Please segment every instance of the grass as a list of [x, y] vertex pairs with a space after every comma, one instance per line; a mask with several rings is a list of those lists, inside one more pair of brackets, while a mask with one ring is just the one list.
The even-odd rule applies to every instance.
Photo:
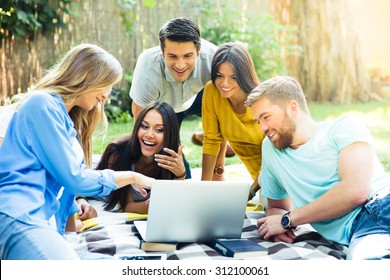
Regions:
[[[317, 121], [332, 119], [345, 114], [352, 115], [358, 119], [369, 128], [375, 140], [377, 147], [377, 152], [379, 159], [383, 164], [387, 172], [390, 172], [390, 98], [380, 101], [376, 101], [364, 103], [358, 103], [347, 105], [319, 104], [313, 103], [308, 105], [313, 118]], [[199, 117], [192, 117], [183, 121], [181, 131], [181, 140], [184, 146], [184, 151], [186, 158], [190, 164], [191, 168], [201, 167], [202, 155], [202, 148], [191, 143], [191, 135], [196, 131], [202, 131], [201, 120]], [[112, 140], [124, 133], [132, 131], [133, 121], [129, 123], [123, 124], [110, 123], [108, 132], [105, 139], [95, 138], [93, 152], [100, 155], [104, 150], [105, 146]], [[236, 155], [234, 158], [227, 158], [225, 164], [228, 165], [242, 163]]]

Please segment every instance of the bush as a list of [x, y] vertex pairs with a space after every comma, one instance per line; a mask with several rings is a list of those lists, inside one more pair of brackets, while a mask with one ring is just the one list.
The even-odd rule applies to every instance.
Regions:
[[114, 87], [110, 95], [107, 103], [105, 107], [105, 112], [109, 121], [116, 123], [128, 123], [133, 115], [131, 110], [132, 100], [129, 95], [129, 91], [132, 83], [132, 76], [133, 78], [132, 72], [128, 72], [124, 74], [124, 79], [128, 84], [124, 87], [119, 89]]
[[131, 101], [127, 92], [123, 89], [113, 88], [110, 95], [105, 107], [105, 111], [107, 118], [109, 122], [120, 123], [128, 123], [131, 119]]
[[7, 1], [2, 1], [0, 8], [0, 29], [4, 30], [0, 34], [0, 39], [7, 37], [11, 38], [12, 36], [19, 37], [26, 37], [30, 40], [33, 40], [37, 30], [43, 34], [47, 31], [51, 31], [58, 27], [65, 27], [66, 25], [62, 19], [61, 14], [65, 13], [69, 14], [68, 4], [72, 2], [69, 0], [60, 0], [56, 1], [40, 0], [11, 0]]

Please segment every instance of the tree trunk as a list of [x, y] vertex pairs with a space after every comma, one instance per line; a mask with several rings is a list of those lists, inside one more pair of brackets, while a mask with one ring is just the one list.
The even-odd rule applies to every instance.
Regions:
[[308, 100], [318, 102], [349, 103], [355, 101], [366, 101], [378, 96], [370, 92], [369, 85], [369, 79], [365, 67], [361, 58], [360, 46], [354, 29], [354, 25], [352, 21], [351, 10], [348, 6], [350, 1], [338, 0], [326, 0], [322, 1], [306, 0], [297, 0], [291, 2], [291, 23], [298, 26], [298, 42], [303, 48], [303, 55], [298, 62], [297, 77], [301, 83]]

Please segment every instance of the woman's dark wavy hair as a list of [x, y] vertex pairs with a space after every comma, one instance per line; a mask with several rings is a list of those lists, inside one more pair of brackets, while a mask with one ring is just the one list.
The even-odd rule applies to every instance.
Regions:
[[223, 44], [219, 47], [214, 55], [212, 62], [211, 71], [211, 79], [214, 84], [217, 77], [218, 70], [220, 65], [225, 62], [229, 62], [234, 69], [237, 82], [240, 87], [244, 92], [248, 94], [259, 84], [259, 80], [256, 73], [253, 61], [247, 49], [243, 43], [239, 42], [232, 42]]
[[[171, 106], [164, 102], [155, 102], [143, 109], [140, 113], [134, 125], [133, 132], [119, 137], [110, 143], [106, 148], [96, 168], [98, 170], [100, 170], [108, 168], [117, 171], [126, 171], [131, 170], [131, 166], [137, 162], [141, 157], [142, 155], [140, 143], [137, 135], [145, 116], [149, 111], [154, 110], [158, 111], [162, 116], [164, 131], [164, 147], [171, 149], [177, 152], [180, 145], [180, 138], [178, 121], [175, 113]], [[106, 210], [112, 210], [117, 204], [119, 202], [121, 209], [124, 209], [127, 203], [127, 197], [129, 195], [131, 184], [120, 189], [111, 192], [104, 208]], [[159, 170], [156, 179], [174, 179], [176, 175], [171, 172], [158, 166], [156, 162], [155, 168]], [[162, 150], [160, 153], [164, 153]]]

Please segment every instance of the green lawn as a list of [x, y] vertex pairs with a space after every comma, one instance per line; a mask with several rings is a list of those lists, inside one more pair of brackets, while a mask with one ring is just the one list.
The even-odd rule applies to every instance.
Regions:
[[[346, 114], [353, 115], [364, 123], [371, 131], [376, 142], [378, 156], [380, 160], [384, 165], [386, 170], [390, 173], [390, 98], [383, 101], [370, 102], [347, 105], [319, 104], [309, 104], [309, 108], [314, 119], [318, 121], [334, 118]], [[193, 132], [202, 130], [200, 117], [193, 117], [183, 122], [181, 130], [181, 140], [185, 147], [184, 152], [192, 168], [201, 166], [202, 154], [202, 148], [191, 143], [191, 137]], [[108, 143], [120, 135], [131, 131], [133, 123], [120, 124], [110, 123], [108, 132], [104, 140], [97, 136], [94, 141], [94, 147], [93, 152], [97, 154], [101, 154]], [[226, 159], [226, 165], [241, 163], [237, 156]]]

